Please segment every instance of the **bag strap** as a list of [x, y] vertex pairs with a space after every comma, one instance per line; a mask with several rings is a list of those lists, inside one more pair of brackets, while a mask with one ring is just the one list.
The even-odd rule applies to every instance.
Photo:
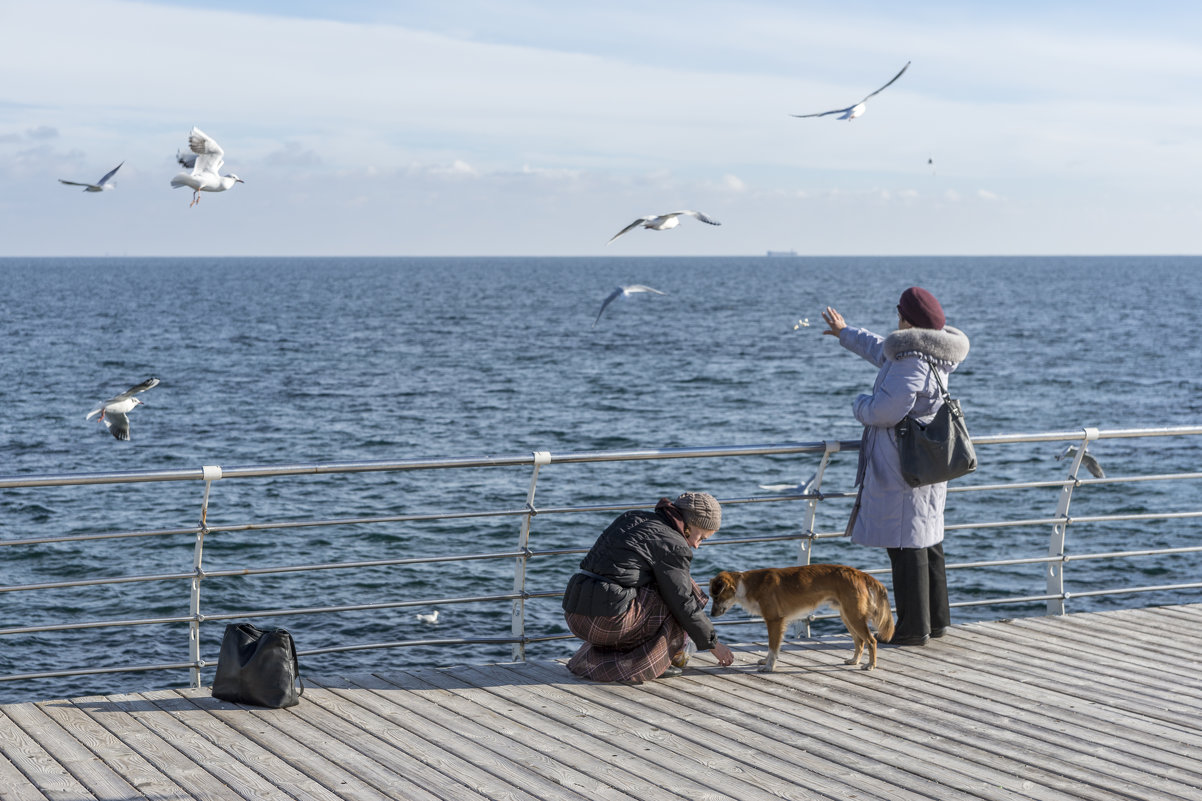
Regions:
[[923, 358], [927, 364], [933, 375], [939, 388], [942, 397], [945, 403], [950, 401], [950, 396], [945, 386], [940, 373], [929, 357], [924, 354]]
[[291, 651], [292, 661], [295, 668], [296, 681], [299, 686], [299, 696], [303, 696], [305, 687], [300, 672], [299, 661], [295, 644], [295, 639], [288, 632], [288, 639]]

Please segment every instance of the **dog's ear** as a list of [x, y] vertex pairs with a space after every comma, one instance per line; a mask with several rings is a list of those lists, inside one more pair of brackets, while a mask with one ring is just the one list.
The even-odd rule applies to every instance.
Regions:
[[713, 577], [710, 582], [710, 595], [714, 596], [718, 595], [722, 588], [730, 585], [731, 581], [729, 572], [723, 570]]

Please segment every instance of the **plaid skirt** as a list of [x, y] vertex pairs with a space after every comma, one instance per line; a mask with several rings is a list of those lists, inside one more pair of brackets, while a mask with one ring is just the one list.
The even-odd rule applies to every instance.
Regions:
[[[572, 613], [564, 613], [570, 631], [585, 642], [566, 664], [573, 674], [596, 681], [644, 681], [659, 677], [686, 645], [687, 634], [654, 587], [639, 588], [626, 612], [620, 616], [594, 617]], [[694, 581], [692, 589], [703, 606], [708, 599]]]

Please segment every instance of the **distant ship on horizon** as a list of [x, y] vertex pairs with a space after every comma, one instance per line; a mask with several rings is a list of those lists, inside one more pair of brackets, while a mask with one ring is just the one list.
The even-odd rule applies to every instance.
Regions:
[[795, 257], [799, 254], [794, 250], [781, 251], [773, 250], [768, 250], [765, 254], [769, 257]]

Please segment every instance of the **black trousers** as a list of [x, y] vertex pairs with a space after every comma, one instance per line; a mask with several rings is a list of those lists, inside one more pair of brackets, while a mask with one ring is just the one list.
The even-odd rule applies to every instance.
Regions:
[[894, 639], [922, 638], [951, 624], [945, 570], [945, 562], [942, 543], [924, 548], [887, 548], [891, 563], [894, 601], [897, 611]]

